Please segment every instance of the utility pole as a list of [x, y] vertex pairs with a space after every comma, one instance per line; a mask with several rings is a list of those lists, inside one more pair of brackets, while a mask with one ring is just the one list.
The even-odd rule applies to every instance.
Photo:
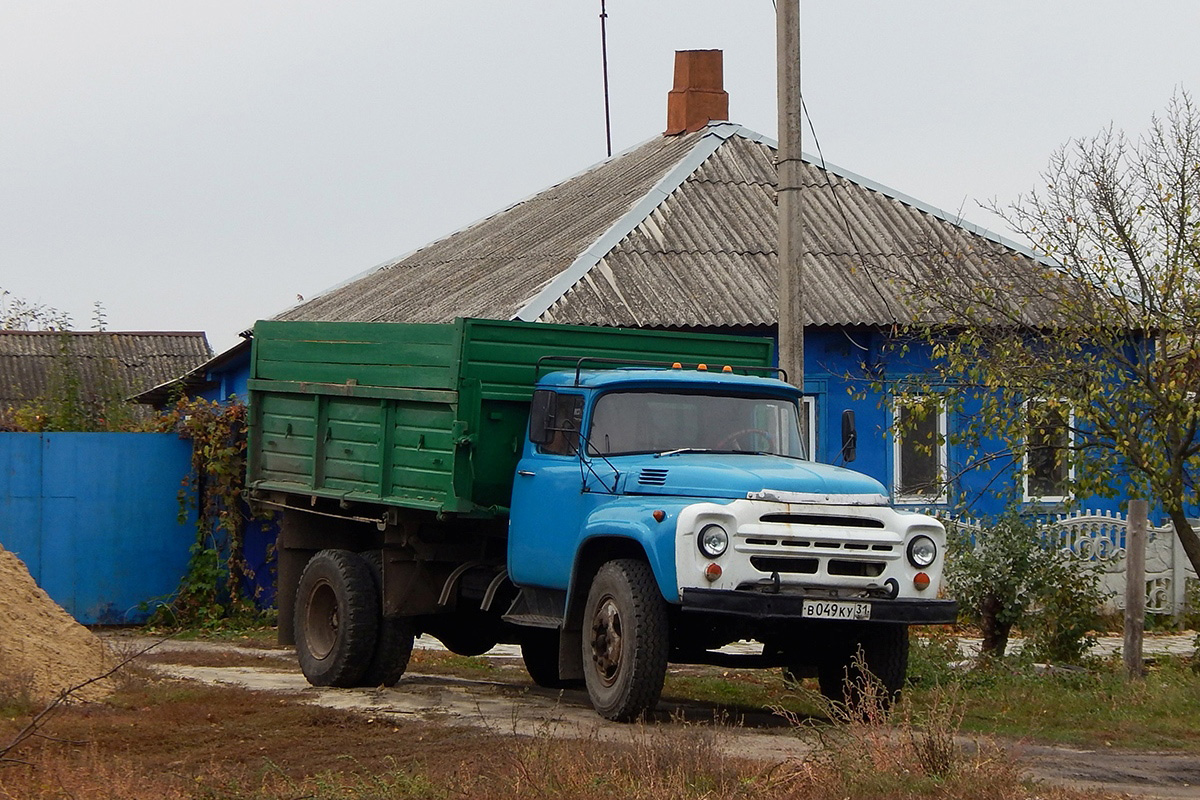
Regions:
[[777, 0], [777, 88], [779, 145], [777, 155], [778, 253], [778, 322], [779, 364], [787, 373], [792, 384], [800, 388], [804, 386], [803, 319], [803, 266], [804, 238], [800, 182], [802, 170], [801, 139], [800, 30], [799, 0]]

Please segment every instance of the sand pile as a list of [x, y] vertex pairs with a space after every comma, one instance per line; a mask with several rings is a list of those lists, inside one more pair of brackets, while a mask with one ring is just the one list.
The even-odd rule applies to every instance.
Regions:
[[[60, 607], [36, 584], [23, 562], [0, 546], [0, 693], [12, 696], [26, 695], [35, 702], [48, 702], [62, 690], [104, 673], [114, 662], [103, 642]], [[109, 694], [115, 686], [112, 677], [87, 686], [71, 696], [84, 700], [98, 700]]]

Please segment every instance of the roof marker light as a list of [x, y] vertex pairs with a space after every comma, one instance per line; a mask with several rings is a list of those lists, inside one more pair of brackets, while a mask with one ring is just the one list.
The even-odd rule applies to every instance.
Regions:
[[732, 367], [730, 365], [726, 365], [722, 367], [722, 372], [727, 373], [732, 373], [733, 371]]
[[674, 362], [672, 365], [672, 369], [682, 369], [682, 364], [679, 362]]
[[706, 364], [702, 363], [701, 363], [697, 365], [697, 370], [700, 371], [707, 371], [708, 368]]

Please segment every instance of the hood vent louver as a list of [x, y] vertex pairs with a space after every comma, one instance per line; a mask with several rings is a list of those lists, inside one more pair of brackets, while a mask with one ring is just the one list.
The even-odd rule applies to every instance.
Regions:
[[668, 469], [645, 468], [639, 474], [638, 481], [638, 485], [661, 486], [665, 485], [668, 473]]

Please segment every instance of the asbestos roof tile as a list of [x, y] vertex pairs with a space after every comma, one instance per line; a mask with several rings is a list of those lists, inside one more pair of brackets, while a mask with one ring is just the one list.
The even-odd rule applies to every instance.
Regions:
[[[761, 327], [775, 324], [777, 243], [774, 147], [757, 135], [726, 122], [697, 133], [657, 138], [280, 315], [279, 319], [439, 322], [462, 316], [509, 318], [530, 312], [540, 321], [662, 327]], [[940, 320], [903, 286], [914, 280], [954, 280], [983, 285], [999, 270], [1044, 275], [1046, 267], [1017, 246], [978, 232], [923, 204], [837, 168], [807, 163], [803, 171], [804, 277], [807, 325], [887, 325]], [[1019, 311], [1030, 324], [1052, 324], [1052, 309], [1025, 300]], [[544, 305], [530, 304], [544, 288], [548, 291]], [[602, 252], [588, 251], [599, 240]]]

